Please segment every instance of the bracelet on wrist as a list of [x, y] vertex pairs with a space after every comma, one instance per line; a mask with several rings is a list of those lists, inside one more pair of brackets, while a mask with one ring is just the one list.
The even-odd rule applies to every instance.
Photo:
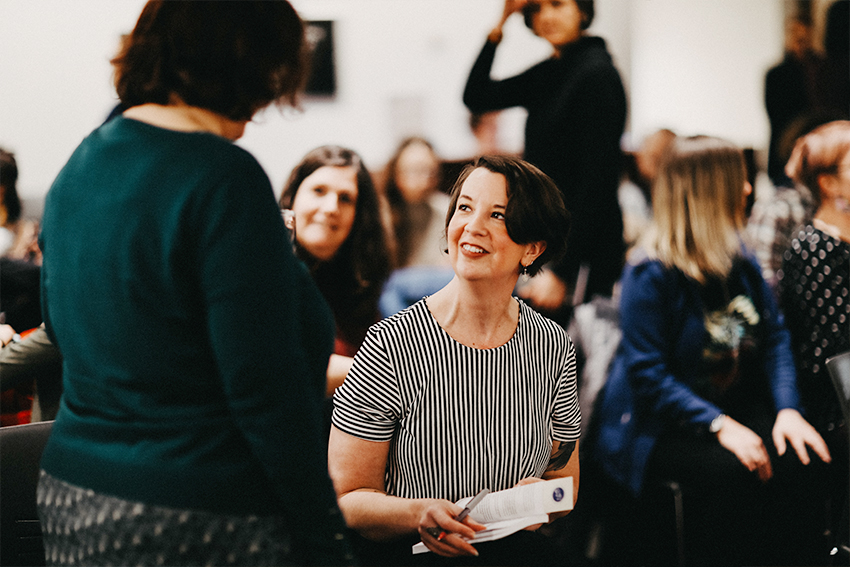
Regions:
[[713, 434], [717, 434], [723, 426], [726, 416], [725, 414], [721, 413], [716, 417], [712, 420], [709, 426], [708, 431]]

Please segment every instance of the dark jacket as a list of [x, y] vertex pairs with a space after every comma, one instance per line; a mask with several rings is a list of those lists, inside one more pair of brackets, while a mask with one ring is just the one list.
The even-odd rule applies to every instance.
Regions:
[[588, 264], [591, 269], [586, 298], [597, 292], [610, 295], [611, 288], [619, 277], [623, 263], [622, 219], [617, 197], [621, 166], [620, 142], [626, 118], [626, 96], [621, 80], [603, 39], [596, 37], [583, 37], [562, 50], [560, 57], [544, 60], [519, 75], [499, 81], [489, 78], [497, 46], [489, 42], [485, 44], [469, 75], [463, 98], [465, 104], [474, 113], [520, 106], [527, 110], [524, 158], [546, 172], [560, 188], [572, 217], [572, 226], [566, 256], [554, 269], [571, 286], [581, 264]]

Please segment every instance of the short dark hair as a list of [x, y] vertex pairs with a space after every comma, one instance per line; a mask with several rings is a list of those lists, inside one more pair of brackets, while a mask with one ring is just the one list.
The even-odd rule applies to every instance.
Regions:
[[482, 155], [464, 168], [453, 187], [445, 224], [446, 230], [454, 214], [463, 184], [475, 168], [483, 168], [502, 175], [506, 178], [508, 202], [505, 213], [505, 221], [508, 234], [515, 243], [524, 244], [541, 241], [546, 242], [546, 249], [528, 268], [528, 274], [534, 276], [547, 262], [560, 260], [566, 250], [567, 239], [571, 224], [570, 214], [566, 209], [561, 192], [551, 178], [535, 166], [519, 158], [510, 156]]
[[0, 147], [0, 184], [3, 188], [2, 194], [3, 198], [2, 206], [6, 212], [6, 223], [12, 223], [20, 219], [22, 212], [22, 205], [17, 190], [18, 169], [14, 154], [5, 150]]
[[[586, 30], [591, 24], [595, 15], [594, 0], [574, 0], [582, 14], [581, 30]], [[522, 13], [525, 25], [529, 28], [533, 30], [533, 15], [539, 11], [539, 5], [533, 1], [529, 1], [522, 9]]]
[[113, 60], [116, 90], [123, 105], [127, 108], [145, 103], [168, 104], [174, 94], [187, 104], [210, 110], [234, 120], [249, 120], [256, 112], [272, 103], [295, 105], [307, 74], [307, 53], [303, 23], [287, 0], [264, 1], [182, 1], [150, 0], [145, 6], [132, 33], [123, 38], [120, 52]]

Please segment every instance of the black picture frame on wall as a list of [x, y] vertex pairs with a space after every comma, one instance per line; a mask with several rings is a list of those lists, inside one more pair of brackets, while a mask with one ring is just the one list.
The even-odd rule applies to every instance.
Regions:
[[305, 21], [307, 42], [310, 50], [310, 61], [311, 69], [305, 93], [308, 97], [325, 98], [332, 98], [336, 96], [337, 89], [334, 44], [334, 22], [329, 20]]

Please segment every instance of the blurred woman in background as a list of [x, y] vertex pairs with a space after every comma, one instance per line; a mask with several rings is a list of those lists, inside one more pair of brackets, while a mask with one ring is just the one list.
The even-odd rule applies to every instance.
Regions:
[[[820, 509], [808, 495], [822, 469], [807, 465], [813, 460], [830, 461], [828, 448], [813, 427], [802, 417], [789, 333], [758, 265], [742, 245], [748, 185], [742, 151], [728, 142], [708, 137], [676, 138], [667, 152], [653, 188], [653, 226], [631, 254], [622, 281], [620, 320], [622, 336], [596, 416], [600, 421], [594, 452], [606, 473], [633, 494], [645, 498], [666, 480], [680, 484], [686, 510], [685, 545], [690, 565], [809, 565], [826, 560]], [[643, 522], [637, 534], [644, 549], [638, 555], [651, 564], [658, 560], [657, 537]], [[651, 512], [659, 503], [639, 499], [642, 512]]]
[[380, 299], [380, 308], [383, 316], [387, 317], [411, 305], [423, 297], [441, 289], [453, 276], [446, 252], [444, 221], [450, 197], [439, 190], [440, 178], [440, 161], [430, 142], [420, 137], [410, 137], [403, 141], [387, 164], [386, 177], [383, 188], [390, 206], [392, 223], [397, 245], [397, 269], [392, 273]]
[[[505, 0], [501, 18], [490, 34], [471, 71], [462, 98], [470, 111], [478, 113], [519, 106], [528, 110], [523, 158], [539, 167], [553, 179], [561, 191], [573, 221], [566, 257], [523, 287], [522, 295], [542, 309], [557, 310], [571, 295], [573, 304], [590, 299], [596, 294], [609, 296], [620, 275], [624, 260], [623, 225], [618, 199], [618, 188], [622, 166], [620, 143], [626, 116], [626, 99], [622, 82], [603, 39], [585, 34], [595, 14], [593, 0]], [[521, 13], [527, 26], [538, 36], [549, 42], [553, 50], [552, 56], [515, 76], [500, 80], [491, 79], [490, 74], [505, 23], [514, 13]]]
[[798, 140], [786, 168], [787, 175], [796, 183], [808, 188], [816, 205], [814, 217], [805, 227], [801, 227], [785, 254], [778, 285], [780, 300], [791, 333], [802, 403], [808, 417], [826, 441], [833, 456], [827, 497], [832, 509], [832, 533], [845, 540], [847, 531], [838, 529], [841, 514], [847, 515], [848, 446], [846, 425], [839, 400], [825, 365], [826, 359], [850, 350], [850, 228], [850, 121], [835, 121], [819, 127]]
[[382, 287], [392, 268], [392, 238], [382, 221], [383, 215], [382, 199], [376, 190], [372, 177], [358, 154], [349, 149], [336, 146], [323, 146], [310, 151], [293, 170], [281, 194], [280, 206], [294, 212], [295, 249], [297, 256], [307, 265], [313, 278], [333, 311], [336, 324], [336, 343], [328, 371], [327, 392], [329, 396], [344, 381], [354, 355], [365, 337], [369, 327], [380, 319], [378, 301]]

